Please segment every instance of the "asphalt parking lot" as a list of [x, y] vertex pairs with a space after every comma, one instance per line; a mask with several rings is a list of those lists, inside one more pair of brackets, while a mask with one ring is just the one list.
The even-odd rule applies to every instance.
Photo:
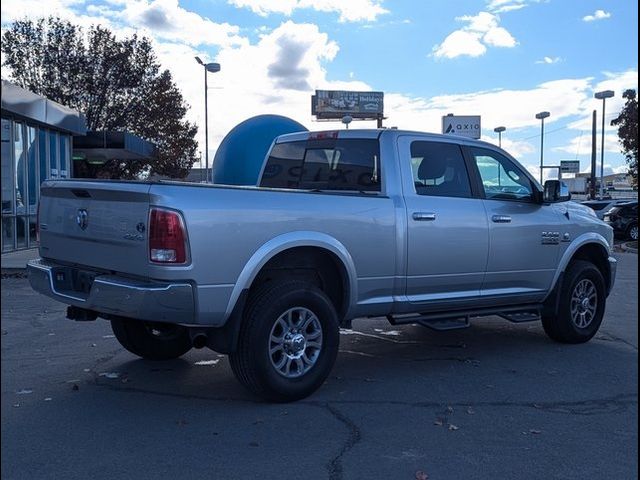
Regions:
[[638, 271], [637, 254], [620, 253], [618, 276], [600, 333], [588, 344], [568, 346], [549, 341], [538, 324], [512, 324], [493, 316], [476, 322], [469, 329], [442, 333], [415, 326], [391, 327], [384, 319], [356, 320], [352, 331], [343, 331], [339, 358], [329, 379], [320, 391], [304, 401], [283, 405], [261, 403], [248, 395], [234, 379], [225, 357], [207, 350], [193, 350], [180, 360], [156, 363], [137, 359], [119, 346], [105, 320], [78, 324], [64, 318], [64, 306], [32, 292], [25, 278], [2, 279], [2, 479], [179, 479], [416, 479], [422, 471], [431, 479], [632, 479], [638, 477]]

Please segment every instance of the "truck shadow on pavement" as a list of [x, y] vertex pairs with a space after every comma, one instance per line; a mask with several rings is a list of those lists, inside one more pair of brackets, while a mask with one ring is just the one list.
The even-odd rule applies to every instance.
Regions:
[[[471, 402], [496, 395], [521, 398], [531, 396], [533, 401], [542, 397], [571, 400], [596, 387], [600, 393], [619, 390], [631, 370], [637, 375], [635, 361], [637, 350], [622, 340], [600, 334], [587, 344], [569, 345], [554, 343], [546, 337], [538, 324], [514, 325], [485, 320], [463, 331], [433, 332], [418, 326], [390, 327], [379, 322], [367, 323], [360, 330], [342, 330], [340, 352], [334, 369], [322, 388], [303, 402], [422, 402], [447, 403], [454, 399]], [[207, 350], [193, 350], [179, 360], [163, 362], [124, 359], [130, 354], [123, 351], [101, 367], [118, 374], [110, 376], [95, 372], [95, 383], [106, 388], [173, 397], [263, 403], [248, 394], [234, 379], [226, 357]]]

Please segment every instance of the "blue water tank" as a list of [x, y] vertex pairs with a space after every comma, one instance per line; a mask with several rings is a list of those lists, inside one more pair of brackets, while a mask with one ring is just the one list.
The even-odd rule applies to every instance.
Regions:
[[256, 185], [264, 159], [274, 139], [280, 135], [308, 130], [303, 125], [287, 117], [267, 114], [253, 117], [240, 123], [227, 134], [221, 143], [216, 153], [212, 167], [212, 180], [214, 184], [243, 185]]

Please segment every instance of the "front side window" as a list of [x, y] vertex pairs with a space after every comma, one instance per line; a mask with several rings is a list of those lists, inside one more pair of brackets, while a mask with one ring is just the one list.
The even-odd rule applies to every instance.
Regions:
[[490, 150], [478, 148], [470, 148], [471, 152], [478, 168], [485, 194], [487, 199], [529, 201], [533, 201], [533, 186], [530, 180], [519, 167], [506, 157], [496, 152]]
[[454, 144], [424, 141], [413, 141], [411, 145], [411, 164], [415, 189], [417, 195], [457, 197], [471, 197], [471, 187], [464, 159], [460, 147]]
[[378, 140], [373, 139], [314, 139], [276, 144], [272, 149], [262, 176], [260, 186], [265, 187], [278, 188], [343, 191], [380, 191], [379, 158]]

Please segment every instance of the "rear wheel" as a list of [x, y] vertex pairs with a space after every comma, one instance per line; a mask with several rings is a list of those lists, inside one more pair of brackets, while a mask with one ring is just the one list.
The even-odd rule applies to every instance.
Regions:
[[631, 240], [637, 241], [638, 239], [638, 226], [637, 224], [633, 224], [628, 228], [627, 233], [627, 237]]
[[560, 294], [560, 300], [557, 315], [546, 315], [542, 317], [543, 328], [549, 337], [556, 341], [567, 343], [583, 343], [589, 341], [597, 332], [601, 324], [604, 314], [606, 298], [604, 280], [599, 270], [588, 261], [578, 260], [571, 263], [566, 272]]
[[306, 397], [319, 388], [329, 374], [337, 356], [339, 340], [338, 318], [333, 305], [324, 292], [311, 283], [297, 280], [275, 282], [264, 285], [250, 298], [244, 317], [236, 352], [230, 355], [230, 364], [237, 379], [253, 393], [267, 400], [282, 402], [297, 400]]
[[166, 360], [178, 358], [190, 350], [192, 346], [188, 330], [184, 327], [178, 325], [156, 322], [151, 322], [138, 320], [114, 319], [111, 323], [114, 334], [122, 346], [130, 352], [140, 357], [151, 360]]

